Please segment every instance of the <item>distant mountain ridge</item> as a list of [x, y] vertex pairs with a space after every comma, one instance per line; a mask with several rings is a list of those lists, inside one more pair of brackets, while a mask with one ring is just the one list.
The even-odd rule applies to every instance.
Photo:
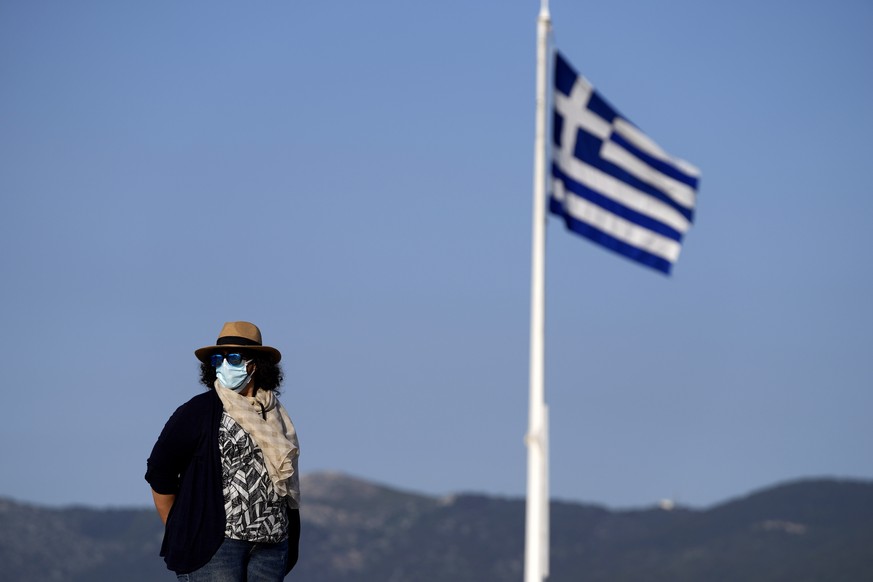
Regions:
[[[688, 508], [616, 510], [590, 505], [556, 501], [551, 504], [551, 582], [766, 581], [818, 582], [873, 581], [873, 481], [814, 479], [781, 484], [701, 511]], [[303, 533], [300, 562], [288, 579], [318, 582], [521, 582], [523, 575], [524, 500], [467, 494], [442, 498], [406, 492], [336, 473], [304, 474]], [[175, 580], [157, 556], [163, 529], [153, 509], [46, 508], [0, 498], [0, 559], [4, 581], [58, 580], [63, 582], [125, 580], [130, 582]]]

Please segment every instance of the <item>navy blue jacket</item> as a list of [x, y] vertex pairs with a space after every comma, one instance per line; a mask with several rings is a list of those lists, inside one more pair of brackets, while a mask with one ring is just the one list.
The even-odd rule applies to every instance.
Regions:
[[[178, 408], [167, 422], [158, 439], [147, 462], [146, 479], [154, 491], [161, 494], [175, 494], [176, 498], [168, 517], [160, 554], [164, 558], [168, 568], [178, 573], [189, 573], [203, 566], [210, 560], [224, 540], [226, 520], [222, 483], [222, 471], [218, 440], [219, 424], [224, 409], [214, 389], [193, 398]], [[289, 510], [288, 561], [286, 565], [286, 575], [297, 561], [300, 530], [299, 510]]]

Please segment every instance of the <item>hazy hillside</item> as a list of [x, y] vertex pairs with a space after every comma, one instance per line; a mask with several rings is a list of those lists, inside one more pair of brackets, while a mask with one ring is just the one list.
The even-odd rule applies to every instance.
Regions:
[[[551, 582], [696, 581], [787, 581], [798, 582], [873, 581], [873, 482], [810, 480], [773, 487], [708, 509], [612, 511], [596, 506], [557, 502], [552, 504]], [[524, 500], [465, 494], [443, 499], [400, 491], [337, 474], [304, 475], [303, 534], [300, 563], [288, 579], [315, 582], [522, 581]], [[99, 510], [84, 508], [43, 508], [0, 498], [0, 561], [3, 565], [3, 581], [130, 581], [175, 580], [157, 556], [162, 531], [157, 517], [151, 509]]]

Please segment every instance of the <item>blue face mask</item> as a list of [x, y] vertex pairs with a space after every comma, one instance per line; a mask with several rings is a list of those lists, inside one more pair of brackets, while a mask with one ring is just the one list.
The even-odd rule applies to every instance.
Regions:
[[220, 366], [216, 368], [216, 374], [217, 378], [222, 385], [227, 388], [239, 392], [243, 390], [249, 382], [251, 376], [247, 372], [247, 365], [248, 361], [244, 360], [237, 366], [233, 366], [225, 359]]

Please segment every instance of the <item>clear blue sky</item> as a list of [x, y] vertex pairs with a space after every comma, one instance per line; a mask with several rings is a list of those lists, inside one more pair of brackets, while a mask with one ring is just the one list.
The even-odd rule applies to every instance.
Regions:
[[[260, 324], [267, 342], [283, 351], [287, 379], [282, 398], [301, 434], [301, 471], [337, 470], [406, 489], [436, 494], [470, 491], [522, 497], [525, 491], [531, 198], [537, 1], [347, 2], [3, 2], [0, 6], [0, 189], [4, 217], [0, 314], [6, 413], [0, 427], [0, 495], [48, 504], [149, 505], [151, 495], [142, 477], [150, 448], [173, 409], [200, 391], [193, 349], [212, 343], [224, 321], [242, 319]], [[552, 497], [624, 507], [652, 504], [665, 497], [702, 507], [781, 481], [812, 475], [873, 479], [873, 373], [869, 359], [873, 342], [873, 200], [869, 170], [873, 152], [873, 5], [866, 1], [590, 2], [552, 1], [555, 45], [614, 105], [673, 154], [689, 160], [703, 171], [697, 218], [672, 277], [661, 277], [549, 224], [547, 271], [547, 398], [551, 409]]]

